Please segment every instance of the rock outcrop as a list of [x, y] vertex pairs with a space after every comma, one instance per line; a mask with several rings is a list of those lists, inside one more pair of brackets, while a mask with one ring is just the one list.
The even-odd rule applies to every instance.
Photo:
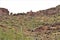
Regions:
[[0, 8], [0, 15], [9, 15], [9, 13], [8, 9], [4, 8]]
[[52, 8], [51, 8], [44, 10], [40, 10], [36, 12], [33, 12], [31, 11], [26, 14], [31, 15], [52, 15], [60, 13], [60, 5], [57, 6]]
[[[59, 14], [60, 12], [60, 5], [58, 5], [58, 6], [50, 8], [45, 10], [41, 10], [34, 12], [32, 10], [29, 12], [25, 13], [21, 13], [13, 14], [14, 16], [23, 15], [34, 16], [46, 15], [50, 15]], [[7, 10], [3, 8], [0, 9], [1, 11], [1, 9], [5, 10], [5, 13], [3, 11], [2, 12], [3, 13], [5, 14], [6, 13], [7, 15], [9, 13], [8, 10]], [[1, 12], [0, 12], [0, 13], [1, 13]]]
[[49, 32], [56, 30], [60, 31], [60, 24], [55, 24], [53, 25], [46, 25], [38, 27], [33, 30], [33, 32], [42, 32], [46, 33], [47, 31], [51, 31]]

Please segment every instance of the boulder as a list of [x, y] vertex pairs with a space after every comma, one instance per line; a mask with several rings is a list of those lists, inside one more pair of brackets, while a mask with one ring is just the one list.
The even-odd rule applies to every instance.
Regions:
[[0, 15], [9, 15], [9, 13], [8, 9], [4, 8], [0, 8]]

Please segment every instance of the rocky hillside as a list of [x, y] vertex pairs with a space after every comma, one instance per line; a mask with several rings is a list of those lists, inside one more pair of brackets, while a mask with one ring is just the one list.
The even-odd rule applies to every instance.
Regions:
[[0, 40], [60, 40], [60, 5], [57, 6], [49, 9], [43, 10], [42, 10], [35, 12], [30, 11], [30, 12], [25, 13], [21, 13], [13, 14], [12, 12], [9, 16], [9, 12], [8, 9], [2, 8], [4, 9], [0, 8], [0, 16], [1, 14], [0, 19]]

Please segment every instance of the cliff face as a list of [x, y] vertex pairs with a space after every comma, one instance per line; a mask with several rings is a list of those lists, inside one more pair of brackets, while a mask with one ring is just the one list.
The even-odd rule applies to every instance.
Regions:
[[0, 15], [9, 15], [9, 13], [8, 9], [2, 8], [0, 8]]

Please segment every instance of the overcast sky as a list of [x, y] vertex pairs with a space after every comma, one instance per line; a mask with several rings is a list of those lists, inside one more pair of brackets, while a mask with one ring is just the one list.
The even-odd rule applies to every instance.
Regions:
[[53, 7], [54, 7], [60, 4], [60, 0], [0, 0], [0, 7], [2, 7], [6, 8], [11, 12], [15, 13], [22, 12], [26, 12], [31, 10], [36, 11], [46, 9]]

